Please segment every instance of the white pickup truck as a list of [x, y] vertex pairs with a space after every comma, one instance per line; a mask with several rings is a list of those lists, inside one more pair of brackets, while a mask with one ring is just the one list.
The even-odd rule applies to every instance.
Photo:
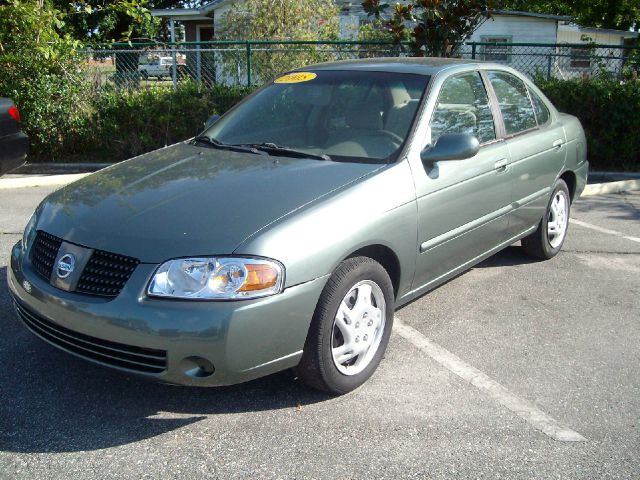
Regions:
[[164, 77], [171, 77], [172, 73], [173, 57], [156, 57], [146, 64], [139, 64], [138, 69], [142, 78], [146, 79], [151, 77], [155, 77], [161, 79]]

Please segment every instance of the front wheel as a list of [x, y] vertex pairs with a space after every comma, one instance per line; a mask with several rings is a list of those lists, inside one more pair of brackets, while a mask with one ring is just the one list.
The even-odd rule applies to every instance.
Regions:
[[317, 389], [336, 394], [344, 394], [362, 385], [375, 371], [385, 352], [392, 328], [394, 308], [393, 286], [385, 269], [377, 262], [367, 257], [353, 257], [342, 262], [331, 276], [321, 295], [310, 328], [301, 361], [295, 372], [304, 383]]
[[522, 246], [526, 253], [538, 258], [545, 259], [549, 259], [555, 256], [561, 249], [566, 237], [568, 229], [570, 210], [570, 194], [566, 183], [560, 178], [556, 183], [544, 216], [535, 232], [522, 239]]

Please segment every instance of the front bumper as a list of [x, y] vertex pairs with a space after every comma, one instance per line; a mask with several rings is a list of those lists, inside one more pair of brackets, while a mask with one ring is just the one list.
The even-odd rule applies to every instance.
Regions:
[[[281, 294], [253, 300], [218, 302], [154, 299], [146, 296], [143, 292], [157, 265], [139, 264], [119, 296], [111, 300], [62, 291], [52, 286], [31, 270], [30, 262], [24, 259], [20, 242], [12, 248], [8, 283], [20, 317], [31, 331], [55, 346], [87, 360], [121, 370], [141, 374], [171, 383], [200, 386], [212, 386], [236, 384], [295, 366], [299, 362], [314, 309], [327, 278], [323, 277], [287, 289]], [[213, 373], [198, 368], [198, 359], [210, 362], [215, 369]]]

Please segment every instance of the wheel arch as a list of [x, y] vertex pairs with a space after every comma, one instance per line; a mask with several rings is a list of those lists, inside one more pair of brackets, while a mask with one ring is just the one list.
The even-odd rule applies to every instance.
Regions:
[[381, 264], [388, 274], [392, 283], [394, 291], [394, 297], [397, 298], [399, 289], [401, 274], [401, 268], [399, 258], [393, 250], [387, 246], [380, 244], [372, 244], [358, 249], [345, 257], [343, 260], [354, 257], [361, 256], [369, 257]]
[[570, 200], [573, 204], [575, 198], [577, 183], [577, 178], [575, 173], [567, 169], [559, 178], [566, 182], [570, 195]]

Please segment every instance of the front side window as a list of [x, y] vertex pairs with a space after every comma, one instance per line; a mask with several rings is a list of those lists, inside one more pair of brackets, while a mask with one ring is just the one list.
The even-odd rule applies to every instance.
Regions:
[[220, 119], [204, 134], [226, 144], [237, 145], [256, 145], [267, 143], [315, 154], [329, 155], [333, 161], [392, 161], [408, 135], [424, 91], [430, 79], [425, 75], [370, 71], [337, 71], [321, 70], [314, 72], [302, 72], [286, 75], [276, 80]]
[[496, 139], [493, 115], [490, 106], [488, 96], [478, 71], [449, 78], [444, 84], [441, 90], [431, 123], [431, 141], [433, 145], [441, 135], [447, 133], [469, 133], [475, 136], [481, 144]]
[[537, 123], [535, 113], [525, 85], [521, 80], [514, 76], [505, 72], [489, 71], [488, 76], [497, 97], [502, 114], [507, 135], [513, 135], [536, 127]]

